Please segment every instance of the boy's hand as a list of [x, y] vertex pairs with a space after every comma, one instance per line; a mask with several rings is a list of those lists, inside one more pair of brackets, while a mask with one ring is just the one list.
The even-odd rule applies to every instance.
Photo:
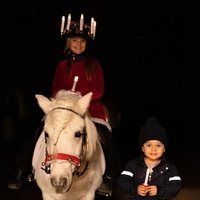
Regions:
[[149, 185], [151, 186], [146, 186], [146, 192], [149, 193], [149, 196], [156, 196], [157, 194], [157, 186], [153, 185]]
[[147, 186], [146, 186], [142, 184], [138, 186], [137, 189], [137, 194], [141, 196], [146, 196], [147, 192]]

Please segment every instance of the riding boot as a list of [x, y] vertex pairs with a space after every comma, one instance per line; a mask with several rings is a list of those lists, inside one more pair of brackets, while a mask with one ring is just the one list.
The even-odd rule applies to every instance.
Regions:
[[120, 162], [119, 153], [115, 142], [111, 132], [107, 128], [107, 127], [101, 124], [97, 124], [96, 122], [96, 125], [98, 132], [100, 135], [102, 139], [102, 148], [104, 153], [106, 165], [106, 169], [101, 186], [98, 188], [97, 193], [98, 194], [106, 196], [112, 196], [113, 186], [113, 184], [116, 176], [117, 177], [118, 176], [121, 170], [120, 169]]
[[97, 195], [98, 194], [105, 196], [109, 196], [108, 197], [112, 196], [113, 187], [111, 177], [104, 175], [103, 178], [102, 184], [100, 186], [97, 191]]

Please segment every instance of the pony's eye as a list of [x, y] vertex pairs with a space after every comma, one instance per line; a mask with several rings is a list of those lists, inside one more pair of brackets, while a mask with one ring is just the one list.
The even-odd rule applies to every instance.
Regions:
[[47, 132], [45, 130], [44, 132], [45, 138], [49, 138], [49, 136]]
[[78, 131], [75, 133], [75, 137], [78, 138], [82, 137], [83, 132], [82, 131]]

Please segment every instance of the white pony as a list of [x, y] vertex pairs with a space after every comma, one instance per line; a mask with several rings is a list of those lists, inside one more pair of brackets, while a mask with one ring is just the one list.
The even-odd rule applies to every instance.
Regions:
[[55, 98], [49, 99], [42, 95], [36, 95], [37, 100], [39, 105], [45, 114], [43, 131], [40, 136], [37, 142], [33, 156], [32, 164], [35, 171], [35, 178], [38, 185], [42, 192], [43, 200], [95, 200], [95, 192], [100, 186], [102, 182], [102, 177], [105, 171], [105, 158], [101, 146], [100, 139], [95, 126], [91, 120], [87, 112], [91, 99], [92, 93], [89, 93], [83, 96], [76, 92], [60, 90]]

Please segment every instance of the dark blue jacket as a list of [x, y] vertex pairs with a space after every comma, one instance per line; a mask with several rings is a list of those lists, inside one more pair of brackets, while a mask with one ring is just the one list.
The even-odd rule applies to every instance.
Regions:
[[155, 168], [154, 166], [153, 171], [150, 182], [148, 182], [148, 185], [156, 185], [158, 190], [157, 195], [155, 196], [146, 196], [144, 197], [137, 194], [137, 186], [144, 183], [147, 167], [144, 161], [144, 159], [143, 155], [131, 161], [130, 161], [126, 164], [125, 168], [119, 177], [117, 181], [117, 183], [120, 189], [132, 199], [137, 200], [166, 200], [171, 198], [177, 195], [181, 188], [182, 184], [181, 179], [175, 166], [169, 162], [164, 158], [163, 157], [161, 161]]

